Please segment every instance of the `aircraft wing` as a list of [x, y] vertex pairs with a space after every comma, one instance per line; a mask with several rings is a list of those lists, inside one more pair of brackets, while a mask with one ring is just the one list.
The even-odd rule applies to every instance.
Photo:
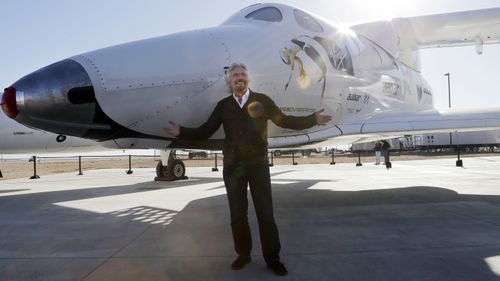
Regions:
[[342, 124], [338, 127], [346, 134], [385, 134], [389, 135], [416, 134], [438, 132], [461, 132], [500, 129], [500, 109], [493, 109], [484, 111], [474, 110], [449, 110], [445, 111], [429, 110], [410, 113], [386, 112], [376, 113], [371, 117], [360, 122], [356, 122], [349, 124]]
[[481, 55], [484, 44], [495, 44], [500, 43], [500, 8], [487, 9], [470, 11], [402, 18], [396, 18], [389, 21], [380, 21], [356, 25], [351, 27], [356, 32], [374, 41], [394, 56], [417, 70], [421, 69], [418, 57], [416, 53], [419, 49], [426, 48], [445, 47], [468, 46], [476, 46], [476, 52]]
[[[301, 135], [287, 138], [296, 140], [303, 138], [304, 145], [311, 143], [316, 146], [319, 143], [336, 143], [336, 144], [395, 137], [412, 134], [458, 132], [489, 130], [495, 130], [500, 129], [500, 109], [493, 109], [484, 111], [472, 110], [450, 110], [446, 111], [430, 110], [410, 113], [406, 112], [382, 112], [376, 113], [367, 118], [361, 118], [356, 121], [343, 123], [341, 122], [332, 127], [326, 128], [307, 135]], [[279, 145], [286, 146], [286, 138], [275, 138], [270, 141], [270, 146], [278, 147]]]
[[402, 30], [410, 31], [414, 41], [419, 48], [449, 47], [460, 46], [490, 44], [495, 44], [500, 43], [500, 8], [487, 9], [443, 14], [394, 19], [394, 22], [400, 26]]

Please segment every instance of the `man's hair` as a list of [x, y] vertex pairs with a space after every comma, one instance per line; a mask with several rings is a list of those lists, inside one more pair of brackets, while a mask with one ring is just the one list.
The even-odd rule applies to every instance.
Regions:
[[226, 85], [227, 83], [229, 93], [233, 92], [232, 91], [230, 87], [230, 74], [234, 69], [239, 68], [244, 69], [248, 76], [248, 71], [247, 66], [243, 63], [232, 63], [229, 67], [226, 72], [225, 79], [226, 77]]

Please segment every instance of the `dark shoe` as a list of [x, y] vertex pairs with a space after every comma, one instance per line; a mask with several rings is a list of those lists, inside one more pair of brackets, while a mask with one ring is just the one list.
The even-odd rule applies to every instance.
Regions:
[[276, 262], [271, 264], [268, 264], [267, 267], [268, 268], [276, 275], [280, 276], [284, 276], [288, 274], [288, 272], [285, 266], [279, 261]]
[[232, 263], [231, 268], [234, 270], [239, 270], [243, 268], [249, 263], [251, 262], [251, 257], [246, 257], [240, 256]]

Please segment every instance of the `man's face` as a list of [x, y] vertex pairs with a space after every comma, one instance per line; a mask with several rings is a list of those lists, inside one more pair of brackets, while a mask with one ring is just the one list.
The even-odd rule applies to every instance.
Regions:
[[233, 92], [237, 92], [244, 91], [247, 89], [248, 85], [248, 77], [247, 73], [243, 68], [237, 67], [230, 72], [230, 86]]

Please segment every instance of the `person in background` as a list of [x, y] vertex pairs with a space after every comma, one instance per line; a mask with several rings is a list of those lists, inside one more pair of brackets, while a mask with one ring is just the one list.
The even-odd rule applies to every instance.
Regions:
[[389, 148], [392, 146], [386, 140], [382, 140], [382, 152], [384, 156], [384, 163], [387, 169], [391, 168], [392, 166], [390, 161], [389, 152]]
[[375, 154], [375, 165], [379, 165], [380, 163], [381, 156], [382, 144], [380, 141], [377, 141], [375, 144], [374, 148]]

